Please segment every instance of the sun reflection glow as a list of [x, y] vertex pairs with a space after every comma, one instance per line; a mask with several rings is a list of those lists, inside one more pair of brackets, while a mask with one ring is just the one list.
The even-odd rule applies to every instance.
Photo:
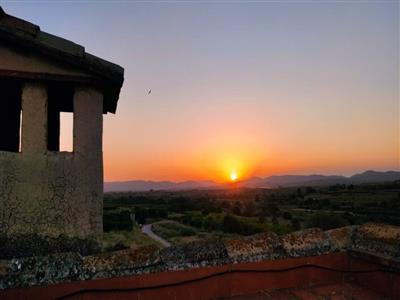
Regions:
[[236, 181], [238, 177], [237, 172], [234, 170], [232, 170], [230, 174], [230, 177], [231, 181]]

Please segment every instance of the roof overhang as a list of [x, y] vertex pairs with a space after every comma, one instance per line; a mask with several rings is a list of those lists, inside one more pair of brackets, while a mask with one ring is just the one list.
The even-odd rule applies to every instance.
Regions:
[[65, 81], [92, 85], [102, 90], [104, 94], [104, 113], [110, 112], [115, 114], [120, 91], [124, 80], [124, 69], [120, 66], [102, 59], [86, 52], [84, 47], [70, 41], [45, 32], [41, 31], [39, 26], [9, 15], [0, 7], [0, 40], [2, 44], [6, 44], [19, 49], [35, 53], [58, 63], [64, 64], [82, 71], [91, 76], [76, 76], [56, 74], [29, 72], [21, 72], [13, 70], [0, 70], [0, 76], [31, 79]]

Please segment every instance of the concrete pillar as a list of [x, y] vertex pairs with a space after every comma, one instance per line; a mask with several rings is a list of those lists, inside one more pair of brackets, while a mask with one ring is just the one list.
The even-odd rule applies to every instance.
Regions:
[[75, 90], [74, 97], [74, 143], [74, 153], [85, 156], [97, 155], [102, 153], [102, 126], [103, 100], [103, 96], [100, 91], [90, 88], [79, 87]]
[[22, 153], [31, 154], [44, 154], [47, 150], [47, 89], [43, 84], [37, 83], [27, 83], [23, 86], [22, 95], [22, 143], [21, 147]]
[[89, 215], [81, 219], [88, 220], [88, 224], [80, 226], [85, 229], [87, 233], [94, 236], [100, 242], [102, 235], [103, 183], [103, 159], [102, 155], [103, 97], [101, 92], [91, 88], [80, 87], [75, 90], [74, 97], [74, 143], [74, 159], [75, 169], [80, 187], [78, 191], [81, 195], [87, 195], [82, 198], [76, 197], [80, 199], [79, 207]]

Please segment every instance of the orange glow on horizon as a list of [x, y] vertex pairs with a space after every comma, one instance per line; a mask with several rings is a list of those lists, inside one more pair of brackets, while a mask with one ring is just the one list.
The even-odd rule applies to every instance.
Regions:
[[[304, 135], [301, 139], [292, 134], [298, 128], [293, 125], [288, 133], [280, 127], [260, 130], [261, 126], [256, 127], [244, 122], [239, 123], [225, 121], [216, 126], [210, 126], [208, 122], [202, 124], [196, 128], [192, 128], [188, 135], [175, 136], [175, 131], [171, 131], [169, 135], [163, 135], [155, 137], [151, 135], [136, 139], [126, 139], [124, 134], [121, 141], [115, 140], [116, 136], [111, 134], [105, 140], [110, 142], [105, 144], [104, 155], [105, 181], [146, 180], [167, 180], [176, 182], [190, 180], [211, 180], [222, 184], [246, 180], [252, 177], [265, 177], [273, 175], [322, 173], [327, 174], [350, 174], [369, 169], [393, 169], [393, 165], [398, 164], [396, 148], [393, 141], [386, 137], [392, 142], [386, 144], [382, 143], [368, 148], [363, 147], [365, 140], [356, 140], [353, 135], [345, 136], [331, 136]], [[236, 180], [232, 180], [231, 175], [233, 169], [237, 175]], [[332, 139], [336, 139], [336, 147], [332, 147]], [[118, 146], [123, 140], [125, 147]], [[361, 147], [365, 151], [358, 151]]]

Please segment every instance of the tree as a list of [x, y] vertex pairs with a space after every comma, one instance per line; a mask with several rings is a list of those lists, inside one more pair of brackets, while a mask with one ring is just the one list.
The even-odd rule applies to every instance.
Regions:
[[118, 212], [114, 211], [108, 212], [103, 214], [103, 230], [107, 232], [107, 231], [118, 230], [131, 230], [133, 225], [130, 216], [130, 212], [125, 210], [124, 211]]
[[144, 224], [146, 223], [146, 219], [148, 216], [147, 210], [140, 207], [136, 207], [135, 210], [135, 218], [138, 224]]
[[268, 201], [266, 206], [267, 212], [272, 218], [276, 218], [279, 212], [279, 208], [277, 202], [273, 200], [269, 200], [271, 201]]
[[308, 186], [306, 188], [306, 193], [309, 194], [316, 193], [316, 192], [315, 188]]
[[300, 198], [304, 198], [304, 196], [301, 188], [298, 188], [297, 191], [297, 196]]
[[249, 201], [247, 202], [246, 203], [244, 209], [244, 214], [245, 216], [249, 216], [250, 217], [255, 215], [256, 208], [254, 203], [253, 201]]
[[236, 217], [233, 216], [229, 214], [228, 214], [224, 216], [223, 223], [223, 230], [224, 232], [233, 233], [240, 233], [241, 231], [241, 227], [239, 222]]
[[274, 224], [278, 224], [278, 217], [280, 210], [276, 199], [271, 197], [266, 197], [260, 205], [260, 207], [259, 218], [261, 215], [264, 219], [267, 215], [271, 217]]
[[314, 215], [310, 217], [307, 223], [308, 227], [318, 227], [322, 229], [323, 230], [327, 230], [335, 228], [342, 227], [348, 225], [348, 222], [342, 217], [336, 214], [331, 214], [323, 212], [319, 212], [314, 214]]
[[241, 215], [241, 204], [240, 202], [236, 202], [232, 209], [232, 213], [236, 215]]

